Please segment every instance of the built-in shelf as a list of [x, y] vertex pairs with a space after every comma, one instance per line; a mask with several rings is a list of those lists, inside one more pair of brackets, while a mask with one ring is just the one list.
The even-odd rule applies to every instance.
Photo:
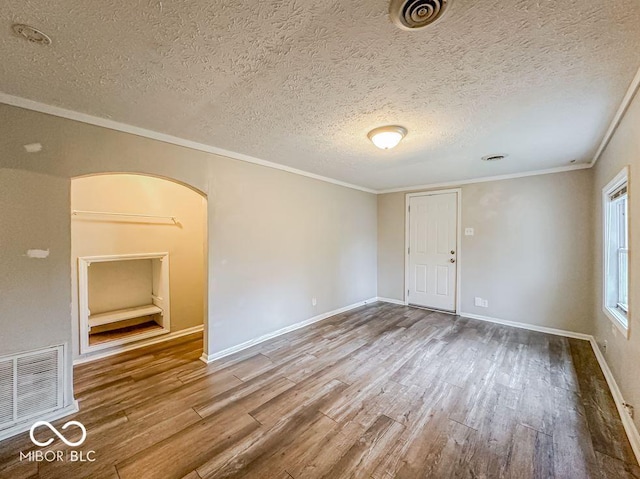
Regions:
[[89, 327], [92, 328], [98, 326], [141, 317], [157, 314], [162, 314], [163, 310], [159, 307], [153, 304], [136, 307], [123, 309], [90, 315], [88, 319]]
[[[127, 343], [169, 333], [170, 329], [169, 253], [164, 252], [156, 253], [139, 253], [118, 255], [86, 256], [78, 258], [78, 294], [80, 338], [80, 353], [85, 354], [104, 349], [118, 347]], [[91, 314], [92, 309], [99, 313]]]

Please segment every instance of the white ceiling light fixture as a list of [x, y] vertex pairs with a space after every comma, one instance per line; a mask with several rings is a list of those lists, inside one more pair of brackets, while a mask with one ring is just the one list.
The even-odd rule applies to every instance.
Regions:
[[368, 134], [368, 138], [372, 141], [374, 145], [381, 149], [391, 149], [398, 145], [398, 143], [407, 135], [407, 129], [401, 126], [394, 125], [390, 126], [384, 126], [371, 130]]

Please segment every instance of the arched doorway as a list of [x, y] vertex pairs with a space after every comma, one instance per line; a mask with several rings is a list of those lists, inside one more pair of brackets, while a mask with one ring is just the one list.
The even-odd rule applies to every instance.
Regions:
[[207, 264], [207, 197], [201, 192], [171, 179], [132, 173], [107, 173], [71, 178], [71, 249], [73, 358], [76, 363], [204, 330], [207, 312], [206, 278]]

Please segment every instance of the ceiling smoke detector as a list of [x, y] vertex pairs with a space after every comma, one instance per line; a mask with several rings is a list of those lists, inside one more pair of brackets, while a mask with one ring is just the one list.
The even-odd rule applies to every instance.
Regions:
[[18, 36], [25, 39], [30, 42], [42, 45], [50, 45], [52, 41], [50, 37], [41, 31], [31, 26], [23, 24], [14, 24], [12, 27], [13, 32]]
[[432, 24], [442, 18], [453, 0], [391, 0], [389, 8], [389, 14], [392, 21], [400, 28], [404, 30], [415, 30], [420, 29]]
[[497, 154], [493, 154], [495, 155], [487, 155], [482, 157], [481, 160], [490, 162], [493, 161], [498, 161], [503, 159], [508, 155]]

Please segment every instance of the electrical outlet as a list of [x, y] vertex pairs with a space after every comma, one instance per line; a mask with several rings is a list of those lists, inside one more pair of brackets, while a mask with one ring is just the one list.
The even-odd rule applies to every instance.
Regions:
[[479, 297], [475, 297], [474, 300], [474, 305], [480, 307], [488, 307], [488, 300], [483, 299]]
[[465, 234], [465, 236], [473, 236], [474, 234], [474, 228], [465, 228], [464, 232]]
[[317, 304], [317, 300], [314, 296], [311, 300], [311, 302], [312, 306], [316, 306]]
[[603, 348], [603, 353], [606, 353], [608, 345], [608, 341], [606, 340], [605, 339], [602, 346], [603, 346], [602, 350]]

